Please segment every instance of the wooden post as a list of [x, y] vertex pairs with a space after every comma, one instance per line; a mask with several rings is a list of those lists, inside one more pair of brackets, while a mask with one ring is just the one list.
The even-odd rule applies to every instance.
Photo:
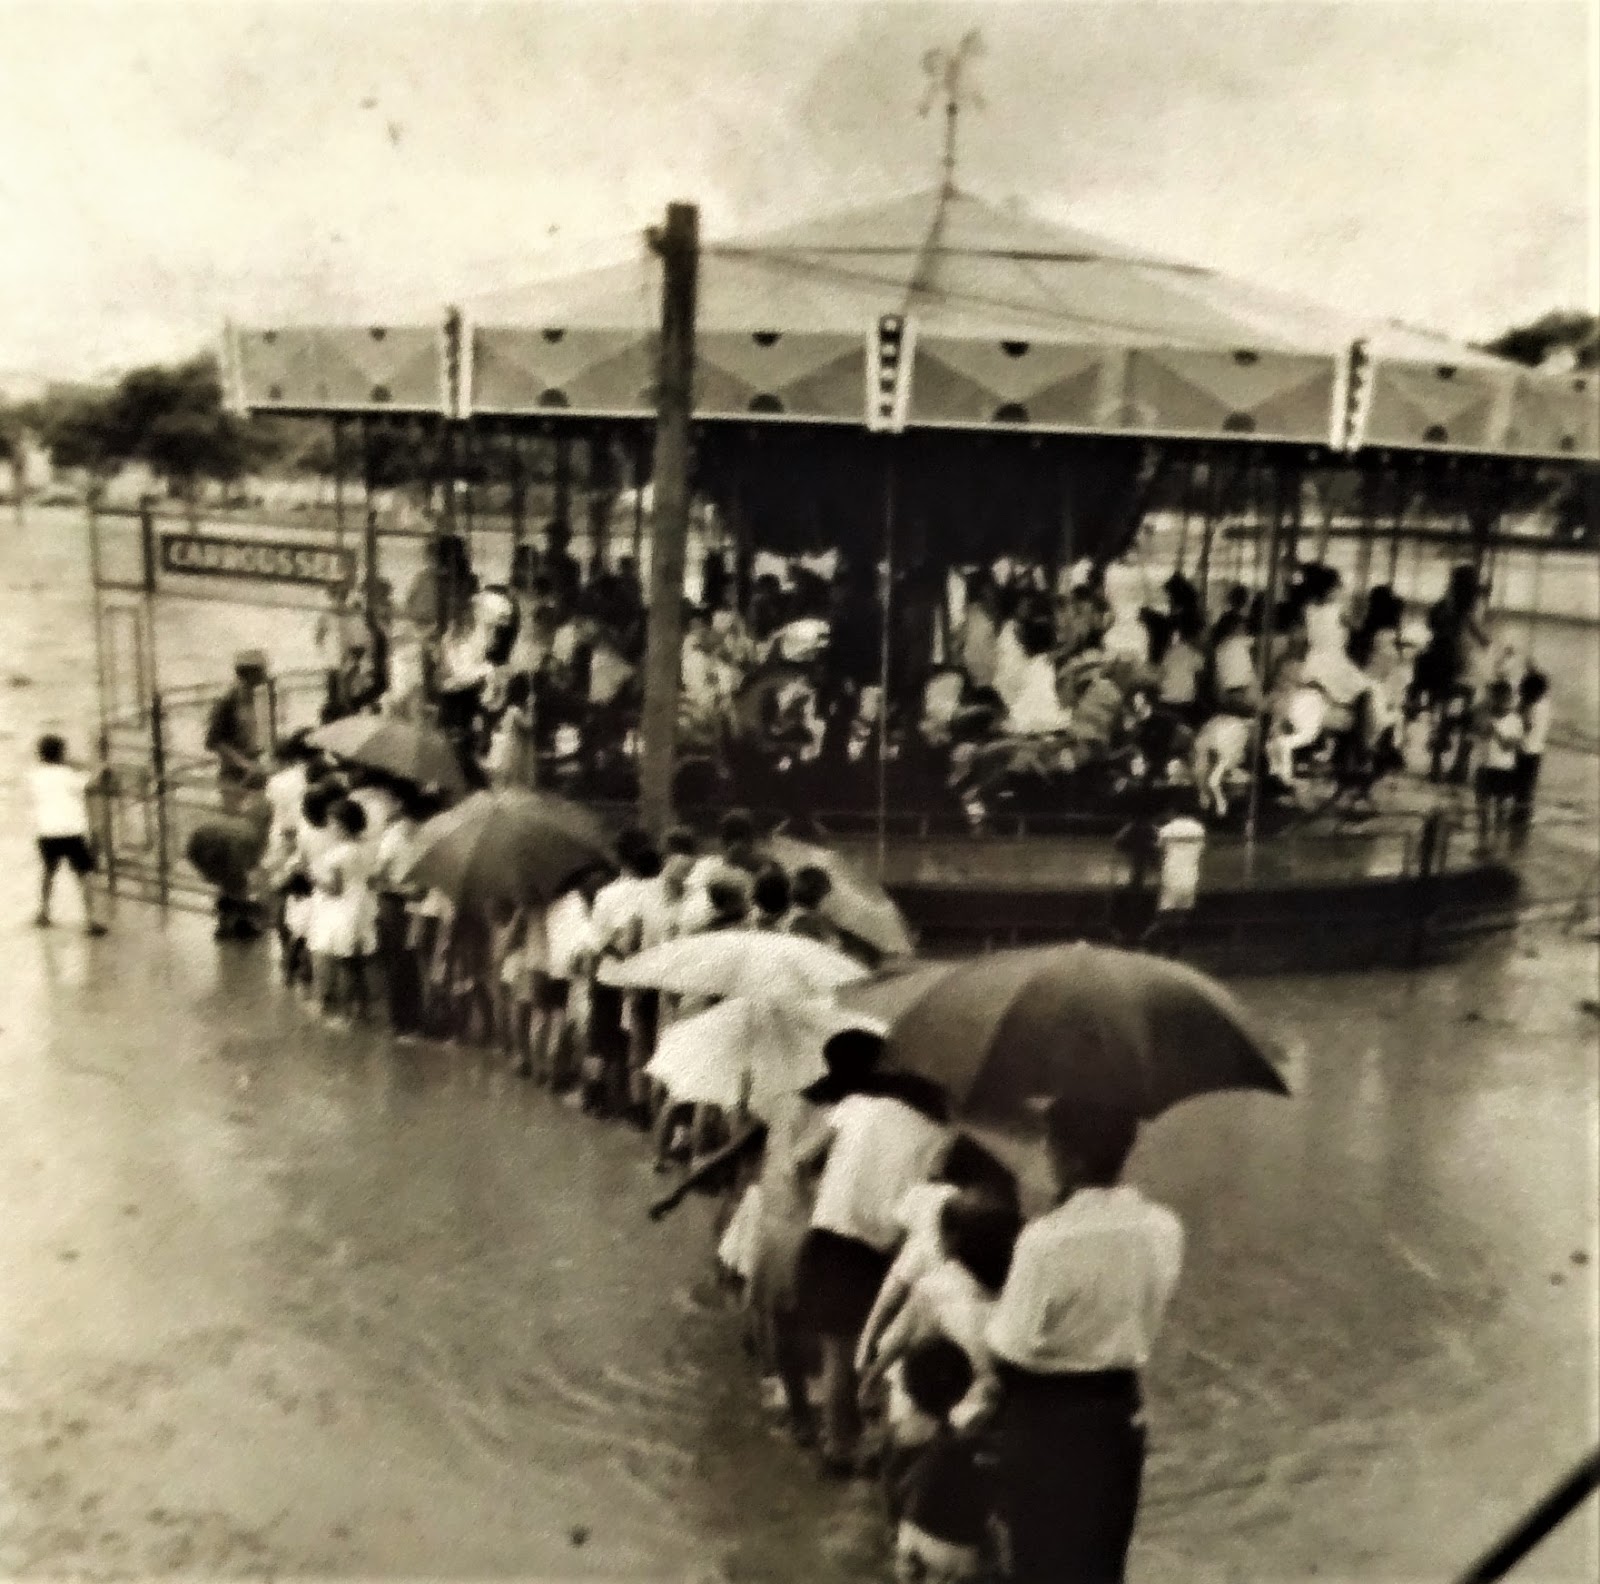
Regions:
[[698, 209], [690, 204], [673, 204], [668, 207], [665, 226], [650, 237], [663, 265], [662, 316], [655, 452], [647, 640], [640, 762], [640, 813], [645, 826], [658, 834], [671, 820], [681, 668], [682, 611], [689, 515], [689, 456], [695, 356], [695, 324], [698, 266]]

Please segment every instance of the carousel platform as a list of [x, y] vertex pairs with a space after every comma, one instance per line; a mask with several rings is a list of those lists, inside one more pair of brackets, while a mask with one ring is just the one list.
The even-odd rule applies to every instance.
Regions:
[[[1459, 801], [1444, 836], [1431, 850], [1423, 840], [1425, 814], [1440, 803], [1441, 788], [1420, 778], [1401, 777], [1384, 787], [1382, 808], [1370, 817], [1320, 816], [1280, 827], [1250, 843], [1237, 833], [1214, 832], [1205, 852], [1200, 892], [1191, 915], [1161, 927], [1148, 943], [1220, 972], [1247, 973], [1408, 967], [1458, 956], [1482, 938], [1537, 916], [1592, 919], [1600, 902], [1600, 836], [1591, 818], [1552, 800], [1529, 833], [1485, 858], [1478, 855], [1470, 802]], [[959, 952], [1076, 938], [1129, 945], [1145, 937], [1153, 919], [1154, 895], [1131, 890], [1128, 862], [1109, 832], [1062, 834], [1025, 828], [986, 834], [899, 830], [880, 845], [874, 835], [835, 833], [832, 838], [864, 872], [879, 874], [930, 953]]]

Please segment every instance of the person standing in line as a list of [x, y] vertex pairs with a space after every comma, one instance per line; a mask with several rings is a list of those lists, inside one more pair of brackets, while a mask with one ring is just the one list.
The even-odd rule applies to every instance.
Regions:
[[849, 1094], [835, 1106], [812, 1137], [797, 1146], [792, 1157], [798, 1171], [822, 1165], [809, 1225], [798, 1259], [799, 1320], [820, 1350], [823, 1380], [822, 1454], [824, 1471], [835, 1478], [853, 1475], [861, 1427], [855, 1359], [860, 1339], [902, 1233], [893, 1216], [909, 1187], [927, 1180], [948, 1144], [942, 1095], [910, 1090], [892, 1094], [880, 1079], [881, 1092]]
[[33, 804], [36, 836], [41, 862], [40, 902], [34, 925], [47, 928], [51, 923], [50, 905], [56, 869], [63, 863], [71, 870], [80, 892], [87, 935], [104, 936], [108, 928], [98, 919], [96, 899], [89, 879], [96, 867], [88, 800], [100, 777], [68, 761], [64, 739], [50, 733], [41, 738], [37, 746], [38, 763], [28, 776]]
[[1543, 756], [1548, 742], [1553, 713], [1547, 675], [1531, 668], [1523, 677], [1518, 691], [1523, 730], [1513, 774], [1513, 800], [1510, 823], [1514, 831], [1525, 831], [1530, 825]]
[[1525, 723], [1510, 682], [1498, 680], [1490, 684], [1480, 721], [1478, 764], [1475, 781], [1480, 857], [1488, 856], [1507, 827], [1512, 814], [1516, 790], [1516, 771], [1525, 738]]
[[1058, 1194], [1058, 1206], [1023, 1229], [985, 1334], [1001, 1391], [992, 1425], [996, 1508], [1005, 1536], [1011, 1584], [1121, 1584], [1137, 1515], [1147, 1445], [1140, 1381], [1181, 1272], [1185, 1235], [1177, 1216], [1120, 1179], [1138, 1133], [1134, 1114], [1082, 1103], [1055, 1103], [1047, 1114], [1047, 1145]]
[[264, 785], [262, 758], [266, 737], [257, 699], [269, 676], [266, 652], [251, 648], [237, 653], [234, 660], [235, 682], [215, 701], [209, 716], [204, 747], [217, 758], [219, 790], [225, 812], [236, 813], [250, 793]]
[[411, 910], [422, 897], [422, 890], [407, 878], [417, 853], [420, 824], [434, 806], [427, 794], [410, 788], [402, 794], [400, 810], [379, 838], [373, 880], [377, 898], [375, 938], [391, 1031], [398, 1042], [411, 1043], [422, 1029], [422, 983], [415, 947], [415, 923]]

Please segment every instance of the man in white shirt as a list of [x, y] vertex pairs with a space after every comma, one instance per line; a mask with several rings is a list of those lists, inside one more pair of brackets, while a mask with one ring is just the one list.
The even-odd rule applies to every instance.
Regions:
[[107, 933], [106, 926], [97, 919], [94, 893], [88, 881], [96, 866], [92, 847], [88, 797], [96, 777], [67, 760], [64, 739], [52, 734], [42, 737], [38, 745], [38, 763], [28, 775], [41, 868], [40, 907], [34, 923], [41, 928], [50, 926], [50, 903], [56, 869], [64, 862], [75, 877], [82, 899], [86, 934], [99, 937]]
[[840, 1099], [815, 1137], [797, 1146], [794, 1157], [797, 1169], [824, 1160], [798, 1273], [802, 1325], [818, 1340], [823, 1374], [822, 1448], [825, 1471], [835, 1474], [851, 1473], [860, 1429], [855, 1360], [858, 1343], [903, 1231], [895, 1215], [909, 1188], [927, 1179], [947, 1146], [948, 1132], [923, 1106], [888, 1094], [862, 1093]]
[[1175, 1214], [1119, 1180], [1137, 1134], [1137, 1120], [1132, 1114], [1079, 1103], [1057, 1102], [1048, 1119], [1049, 1154], [1060, 1197], [1058, 1207], [1024, 1228], [985, 1335], [1003, 1391], [995, 1424], [996, 1510], [1006, 1532], [1013, 1584], [1056, 1584], [1064, 1579], [1121, 1582], [1137, 1512], [1146, 1444], [1138, 1375], [1148, 1360], [1180, 1274], [1185, 1238]]

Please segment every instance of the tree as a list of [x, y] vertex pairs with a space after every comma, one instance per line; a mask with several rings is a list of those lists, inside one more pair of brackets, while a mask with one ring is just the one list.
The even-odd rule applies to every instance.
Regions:
[[1527, 324], [1510, 328], [1484, 346], [1486, 350], [1536, 368], [1552, 355], [1563, 350], [1571, 350], [1579, 368], [1600, 368], [1600, 322], [1595, 315], [1575, 310], [1554, 310]]
[[224, 410], [220, 380], [214, 360], [204, 356], [181, 365], [148, 367], [129, 372], [112, 389], [81, 388], [50, 393], [39, 405], [41, 428], [56, 465], [81, 468], [103, 480], [130, 463], [144, 463], [179, 497], [190, 498], [202, 480], [231, 484], [271, 459], [278, 449], [278, 437]]

